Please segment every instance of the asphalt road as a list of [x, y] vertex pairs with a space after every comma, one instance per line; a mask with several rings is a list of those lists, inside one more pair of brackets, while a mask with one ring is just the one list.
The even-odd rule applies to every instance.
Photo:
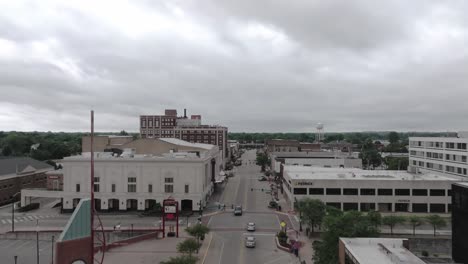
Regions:
[[[267, 264], [284, 263], [296, 263], [297, 259], [291, 254], [278, 250], [275, 243], [274, 236], [280, 229], [280, 220], [277, 214], [272, 210], [266, 207], [271, 199], [271, 195], [265, 192], [269, 187], [269, 182], [259, 182], [258, 178], [261, 174], [259, 166], [255, 165], [256, 152], [253, 150], [245, 153], [242, 157], [243, 165], [237, 168], [236, 177], [230, 178], [224, 189], [224, 191], [218, 202], [226, 204], [228, 209], [224, 212], [211, 216], [207, 221], [208, 227], [213, 231], [213, 236], [208, 253], [204, 263], [224, 263], [228, 264], [241, 263], [263, 263]], [[256, 237], [257, 244], [255, 248], [246, 248], [244, 244], [244, 239], [249, 234]], [[234, 216], [230, 209], [231, 205], [242, 205], [243, 209], [243, 216]], [[246, 232], [246, 226], [248, 222], [255, 222], [256, 226], [256, 232]]]

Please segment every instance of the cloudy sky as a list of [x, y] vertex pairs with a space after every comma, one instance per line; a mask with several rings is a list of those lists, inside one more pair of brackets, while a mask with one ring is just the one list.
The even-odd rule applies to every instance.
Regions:
[[274, 0], [257, 0], [103, 1], [64, 1], [44, 0], [38, 1], [0, 0], [0, 130], [43, 131], [87, 131], [90, 108], [95, 110], [97, 131], [138, 131], [138, 115], [162, 113], [165, 108], [188, 109], [189, 114], [202, 114], [204, 123], [226, 125], [231, 131], [264, 132], [282, 131], [297, 132], [313, 131], [316, 122], [324, 122], [326, 131], [396, 130], [401, 131], [455, 131], [468, 130], [468, 1], [439, 1], [397, 0], [393, 1], [303, 0], [292, 1]]

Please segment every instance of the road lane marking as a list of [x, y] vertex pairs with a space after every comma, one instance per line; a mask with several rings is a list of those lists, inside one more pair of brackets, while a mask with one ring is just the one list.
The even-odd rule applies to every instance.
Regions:
[[224, 252], [224, 248], [225, 244], [224, 240], [222, 240], [222, 244], [221, 251], [218, 264], [221, 264], [223, 252]]
[[207, 224], [207, 226], [210, 226], [211, 220], [214, 218], [210, 216], [210, 218]]
[[242, 236], [241, 235], [240, 243], [240, 247], [239, 262], [237, 262], [241, 264], [245, 263], [245, 255], [244, 257], [245, 251], [244, 237]]
[[13, 222], [9, 219], [5, 220], [10, 224]]
[[1, 220], [2, 222], [2, 224], [6, 224], [8, 222], [5, 220]]
[[253, 232], [247, 233], [247, 232], [242, 234], [245, 236], [255, 236], [253, 237], [258, 236], [274, 236], [277, 234], [275, 233], [259, 233]]

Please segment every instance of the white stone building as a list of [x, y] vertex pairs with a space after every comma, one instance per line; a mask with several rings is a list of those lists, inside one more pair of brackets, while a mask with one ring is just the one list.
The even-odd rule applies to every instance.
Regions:
[[405, 171], [369, 170], [346, 168], [324, 168], [297, 166], [284, 166], [283, 189], [291, 205], [297, 200], [307, 197], [320, 200], [328, 205], [337, 207], [342, 210], [352, 210], [365, 211], [376, 210], [382, 212], [410, 212], [433, 213], [450, 213], [451, 199], [451, 184], [462, 179], [459, 178], [434, 174], [412, 174]]
[[[106, 152], [95, 153], [95, 172], [94, 187], [97, 210], [146, 210], [170, 197], [178, 201], [181, 210], [199, 210], [200, 206], [205, 206], [207, 200], [212, 192], [215, 181], [219, 180], [220, 166], [222, 162], [222, 153], [217, 146], [205, 144], [191, 143], [176, 139], [161, 139], [162, 141], [169, 142], [179, 148], [178, 152], [171, 152], [154, 155], [133, 154], [135, 150], [126, 150], [119, 156]], [[90, 152], [82, 155], [69, 157], [63, 159], [63, 191], [52, 191], [33, 189], [22, 190], [22, 204], [26, 204], [29, 197], [52, 197], [63, 198], [63, 210], [72, 210], [78, 203], [81, 198], [90, 198]], [[192, 152], [183, 152], [184, 147], [189, 148]]]
[[459, 133], [457, 137], [409, 137], [409, 165], [408, 170], [412, 172], [420, 172], [428, 171], [457, 176], [468, 177], [468, 165], [467, 161], [468, 151], [467, 147], [468, 143], [468, 133]]

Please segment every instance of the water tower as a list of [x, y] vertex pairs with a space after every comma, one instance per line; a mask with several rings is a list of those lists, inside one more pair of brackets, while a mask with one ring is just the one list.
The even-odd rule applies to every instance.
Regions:
[[316, 134], [316, 141], [319, 142], [323, 141], [324, 139], [324, 132], [323, 134], [324, 125], [321, 123], [317, 123], [316, 128], [317, 129]]

